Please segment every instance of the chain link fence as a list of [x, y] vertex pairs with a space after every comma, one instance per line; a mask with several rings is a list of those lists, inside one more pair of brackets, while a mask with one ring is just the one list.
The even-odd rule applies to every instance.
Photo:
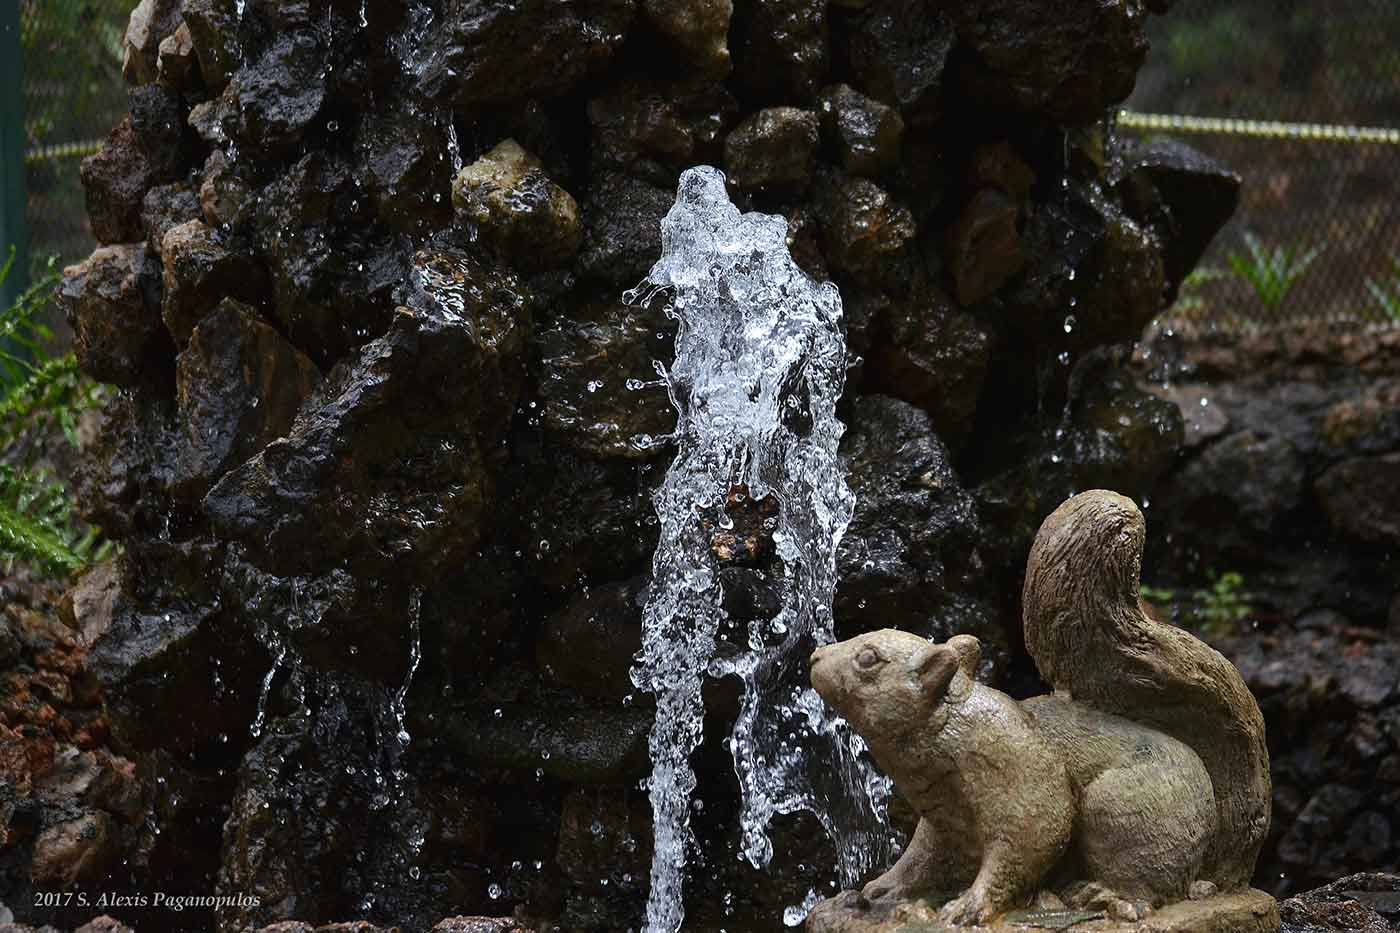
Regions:
[[79, 170], [82, 157], [98, 150], [127, 108], [126, 86], [121, 77], [122, 40], [133, 0], [19, 0], [20, 39], [23, 70], [26, 211], [31, 269], [36, 273], [55, 256], [61, 264], [85, 257], [95, 246], [86, 215]]
[[1347, 327], [1388, 327], [1400, 324], [1400, 217], [1396, 186], [1400, 173], [1400, 3], [1390, 0], [1180, 0], [1151, 26], [1152, 52], [1118, 124], [1125, 136], [1174, 135], [1232, 168], [1244, 178], [1239, 211], [1213, 244], [1170, 316], [1174, 324], [1228, 332], [1318, 322]]

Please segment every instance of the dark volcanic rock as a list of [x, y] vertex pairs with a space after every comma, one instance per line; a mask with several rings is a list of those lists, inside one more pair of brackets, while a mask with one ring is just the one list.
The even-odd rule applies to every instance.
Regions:
[[543, 423], [546, 430], [568, 446], [587, 455], [644, 459], [654, 457], [651, 440], [669, 432], [675, 426], [675, 413], [664, 390], [656, 386], [655, 360], [666, 357], [674, 325], [652, 311], [621, 303], [602, 303], [578, 308], [570, 318], [560, 318], [536, 336], [541, 368], [539, 383]]
[[129, 97], [133, 136], [149, 164], [154, 181], [171, 181], [182, 177], [196, 160], [195, 139], [188, 126], [186, 106], [180, 94], [155, 85], [144, 85], [130, 90]]
[[959, 447], [970, 435], [990, 356], [991, 336], [977, 318], [962, 311], [936, 286], [931, 286], [894, 299], [881, 296], [876, 300], [875, 334], [865, 368], [867, 385], [876, 391], [902, 399], [928, 411], [941, 437], [954, 447]]
[[1068, 124], [1088, 123], [1100, 118], [1106, 108], [1125, 99], [1133, 89], [1136, 75], [1147, 53], [1146, 18], [1139, 0], [1117, 0], [1083, 5], [1057, 6], [1029, 0], [989, 0], [972, 4], [949, 5], [959, 39], [971, 53], [960, 76], [965, 90], [975, 100], [997, 103], [1006, 108]]
[[364, 166], [369, 191], [379, 219], [398, 231], [419, 236], [446, 227], [450, 212], [447, 193], [451, 184], [451, 164], [443, 157], [448, 148], [447, 128], [423, 112], [402, 106], [365, 114], [359, 125], [356, 141], [357, 159]]
[[439, 253], [423, 257], [422, 274], [443, 305], [425, 299], [420, 308], [400, 307], [386, 336], [366, 344], [358, 358], [338, 365], [303, 408], [288, 434], [219, 481], [203, 502], [219, 532], [248, 544], [263, 567], [281, 570], [331, 566], [342, 560], [379, 570], [398, 561], [422, 567], [460, 562], [479, 537], [488, 482], [482, 457], [491, 455], [520, 381], [523, 334], [530, 322], [528, 301], [511, 277], [458, 254]]
[[1035, 339], [1045, 348], [1061, 346], [1079, 349], [1137, 340], [1147, 323], [1160, 311], [1166, 284], [1161, 249], [1154, 230], [1134, 220], [1122, 207], [1092, 186], [1071, 185], [1060, 197], [1038, 206], [1026, 219], [1020, 239], [1027, 259], [1023, 270], [999, 296], [1025, 339]]
[[248, 62], [234, 74], [223, 94], [223, 131], [244, 151], [261, 151], [271, 156], [284, 153], [299, 143], [320, 111], [327, 93], [324, 78], [326, 56], [313, 29], [278, 34], [267, 50], [255, 61]]
[[128, 116], [113, 130], [101, 151], [83, 160], [80, 172], [93, 234], [99, 243], [108, 244], [137, 241], [142, 238], [141, 210], [145, 193], [158, 179], [155, 171], [137, 140], [132, 124], [132, 119]]
[[115, 739], [121, 748], [139, 751], [163, 750], [177, 755], [206, 754], [218, 759], [226, 755], [229, 736], [244, 736], [257, 696], [258, 672], [266, 670], [266, 656], [232, 614], [221, 610], [216, 589], [221, 561], [221, 546], [202, 539], [179, 544], [151, 543], [122, 555], [120, 567], [121, 595], [113, 602], [111, 619], [89, 654], [88, 667], [101, 684]]
[[1330, 522], [1341, 533], [1357, 541], [1393, 546], [1400, 542], [1400, 503], [1396, 500], [1400, 492], [1400, 451], [1380, 456], [1345, 461], [1332, 467], [1317, 480], [1317, 493]]
[[133, 393], [119, 393], [102, 407], [94, 440], [87, 446], [78, 486], [79, 509], [85, 521], [102, 528], [105, 534], [118, 539], [170, 527], [172, 506], [168, 495], [174, 472], [174, 454], [177, 436], [173, 399], [137, 399]]
[[650, 807], [642, 794], [628, 790], [579, 788], [570, 792], [562, 804], [556, 860], [561, 871], [570, 884], [562, 921], [579, 929], [623, 929], [637, 927], [643, 920], [639, 895], [644, 893], [650, 865], [652, 832]]
[[526, 933], [526, 928], [512, 919], [506, 918], [472, 917], [458, 916], [442, 920], [432, 928], [431, 933]]
[[193, 94], [200, 86], [199, 65], [191, 33], [187, 24], [182, 20], [174, 32], [161, 41], [158, 52], [158, 82], [161, 86], [177, 91]]
[[735, 9], [730, 34], [735, 76], [745, 86], [768, 102], [807, 103], [813, 99], [827, 72], [830, 57], [826, 5], [805, 0], [753, 0], [739, 4]]
[[386, 230], [372, 223], [369, 204], [358, 190], [350, 168], [344, 163], [314, 152], [304, 157], [261, 193], [257, 221], [258, 250], [271, 272], [274, 315], [292, 342], [326, 369], [349, 350], [384, 332], [395, 308], [394, 293], [408, 277], [409, 256], [403, 244]]
[[591, 158], [598, 167], [625, 173], [663, 187], [673, 187], [680, 171], [696, 163], [713, 163], [719, 159], [720, 141], [737, 108], [732, 95], [721, 86], [706, 82], [687, 84], [632, 81], [624, 81], [588, 103], [587, 112], [593, 135]]
[[416, 782], [401, 767], [402, 746], [395, 733], [390, 689], [342, 674], [324, 674], [308, 687], [311, 705], [268, 721], [266, 732], [244, 759], [225, 830], [218, 892], [231, 895], [241, 892], [256, 899], [220, 909], [220, 929], [246, 929], [287, 916], [396, 918], [421, 930], [433, 921], [422, 908], [423, 890], [432, 873], [417, 885], [408, 875], [423, 868], [421, 853], [431, 824]]
[[630, 678], [633, 657], [641, 647], [641, 620], [649, 581], [644, 577], [623, 583], [591, 587], [588, 593], [574, 596], [564, 608], [546, 621], [536, 647], [537, 664], [551, 680], [587, 696], [620, 703], [635, 691]]
[[993, 294], [1020, 272], [1026, 261], [1019, 228], [1020, 211], [1017, 202], [1003, 192], [992, 188], [986, 188], [977, 192], [965, 207], [958, 221], [950, 230], [947, 249], [949, 269], [952, 275], [959, 303], [966, 307], [975, 305]]
[[916, 233], [916, 224], [909, 210], [869, 179], [835, 176], [820, 180], [816, 201], [823, 234], [822, 238], [826, 256], [836, 271], [858, 278], [868, 277], [883, 263], [890, 261]]
[[956, 38], [949, 17], [934, 4], [907, 5], [895, 0], [875, 0], [850, 38], [850, 58], [857, 85], [870, 96], [898, 108], [915, 124], [933, 123], [941, 113], [945, 65]]
[[189, 31], [205, 85], [212, 90], [222, 89], [238, 66], [241, 53], [241, 46], [238, 34], [239, 19], [235, 0], [184, 0], [183, 16]]
[[575, 702], [561, 708], [514, 705], [503, 709], [499, 717], [489, 709], [455, 710], [440, 727], [441, 740], [465, 761], [527, 774], [538, 771], [574, 784], [617, 784], [635, 780], [648, 772], [647, 736], [651, 728], [651, 711], [610, 706], [594, 710]]
[[187, 494], [199, 498], [224, 471], [244, 461], [287, 430], [303, 400], [309, 395], [321, 376], [315, 365], [256, 315], [252, 308], [227, 298], [201, 321], [177, 359], [176, 394], [183, 442], [178, 453], [178, 481]]
[[543, 586], [571, 588], [580, 584], [620, 580], [645, 571], [656, 543], [656, 518], [648, 493], [661, 479], [665, 469], [653, 460], [637, 463], [613, 459], [601, 460], [576, 454], [566, 447], [525, 442], [517, 437], [509, 476], [512, 482], [508, 502], [516, 517], [510, 528], [519, 554], [533, 556], [529, 571]]
[[723, 77], [730, 69], [730, 56], [727, 43], [730, 21], [733, 10], [732, 0], [641, 0], [641, 8], [647, 19], [659, 32], [671, 39], [699, 74], [710, 77]]
[[904, 121], [896, 109], [863, 95], [844, 84], [837, 84], [823, 91], [819, 107], [823, 132], [836, 151], [842, 167], [852, 174], [875, 176], [894, 167], [897, 162], [904, 129]]
[[803, 188], [810, 180], [819, 138], [819, 125], [816, 113], [791, 107], [776, 107], [759, 111], [732, 130], [725, 141], [725, 164], [728, 180], [739, 188], [749, 190], [765, 188]]
[[1130, 209], [1136, 218], [1156, 229], [1165, 247], [1163, 262], [1169, 292], [1168, 301], [1173, 300], [1181, 282], [1196, 265], [1215, 235], [1233, 214], [1239, 202], [1240, 176], [1214, 160], [1177, 141], [1165, 139], [1130, 147], [1122, 154], [1125, 193]]
[[204, 163], [202, 180], [199, 189], [199, 206], [203, 217], [210, 226], [224, 230], [241, 227], [250, 216], [255, 189], [237, 163], [233, 162], [223, 150], [215, 150]]
[[660, 255], [660, 223], [674, 200], [673, 192], [658, 188], [645, 182], [612, 172], [601, 172], [595, 177], [594, 186], [583, 203], [584, 240], [577, 267], [583, 274], [617, 285], [629, 287], [639, 282]]
[[83, 370], [95, 379], [124, 386], [159, 383], [168, 370], [171, 351], [169, 337], [160, 319], [161, 290], [159, 264], [143, 243], [99, 247], [86, 261], [66, 269], [59, 294], [75, 332], [74, 347]]
[[198, 219], [169, 229], [162, 242], [163, 283], [162, 318], [177, 347], [183, 347], [200, 320], [226, 296], [258, 304], [267, 293], [266, 276], [262, 266], [244, 250], [228, 248], [223, 237]]
[[856, 497], [856, 511], [838, 552], [839, 587], [834, 611], [840, 629], [851, 633], [895, 626], [941, 640], [955, 633], [976, 634], [983, 642], [983, 656], [994, 666], [1005, 659], [1006, 637], [995, 616], [982, 601], [982, 562], [978, 553], [979, 525], [974, 498], [963, 488], [927, 415], [906, 403], [879, 396], [856, 397], [851, 409], [851, 429], [843, 440], [841, 452], [849, 472], [848, 481]]
[[1400, 876], [1378, 872], [1365, 872], [1344, 877], [1316, 889], [1280, 902], [1280, 912], [1283, 922], [1281, 933], [1384, 933], [1394, 931], [1393, 922], [1400, 913]]
[[1351, 626], [1339, 612], [1318, 609], [1299, 621], [1297, 629], [1259, 630], [1223, 639], [1217, 645], [1236, 665], [1259, 701], [1270, 737], [1275, 807], [1270, 836], [1261, 857], [1258, 876], [1264, 885], [1282, 895], [1358, 869], [1395, 864], [1393, 815], [1386, 804], [1399, 777], [1389, 762], [1400, 738], [1400, 717], [1393, 703], [1397, 693], [1394, 671], [1400, 660], [1400, 644], [1377, 639], [1373, 631]]
[[551, 0], [527, 0], [506, 4], [482, 0], [454, 0], [438, 20], [431, 22], [431, 32], [422, 54], [425, 65], [423, 90], [435, 99], [449, 99], [456, 108], [468, 111], [486, 104], [563, 94], [585, 78], [602, 70], [626, 37], [635, 13], [635, 0], [587, 0], [562, 6]]
[[166, 233], [175, 226], [201, 218], [200, 196], [185, 183], [175, 183], [150, 188], [143, 201], [142, 223], [146, 233], [146, 247], [152, 253], [159, 256], [162, 242]]
[[1233, 433], [1208, 446], [1173, 478], [1165, 492], [1170, 510], [1198, 519], [1219, 515], [1224, 507], [1234, 518], [1222, 532], [1235, 542], [1238, 549], [1248, 550], [1251, 542], [1266, 540], [1301, 503], [1306, 473], [1304, 463], [1296, 448], [1286, 437], [1260, 434], [1246, 430]]
[[1053, 413], [1023, 436], [1011, 438], [1001, 457], [1014, 465], [982, 482], [976, 493], [982, 520], [1000, 536], [1001, 547], [987, 551], [1004, 557], [1009, 572], [1019, 576], [1034, 535], [1045, 515], [1071, 494], [1094, 488], [1114, 489], [1140, 502], [1151, 494], [1179, 451], [1184, 431], [1178, 407], [1140, 390], [1107, 352], [1088, 355], [1073, 366], [1069, 379], [1069, 399], [1056, 420]]

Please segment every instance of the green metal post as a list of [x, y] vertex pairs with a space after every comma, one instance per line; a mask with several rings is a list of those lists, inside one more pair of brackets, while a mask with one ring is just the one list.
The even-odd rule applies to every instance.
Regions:
[[9, 307], [25, 287], [28, 275], [27, 234], [25, 217], [27, 196], [24, 157], [25, 140], [22, 51], [18, 0], [0, 0], [0, 264], [14, 247], [15, 259], [6, 280], [0, 284], [0, 307]]

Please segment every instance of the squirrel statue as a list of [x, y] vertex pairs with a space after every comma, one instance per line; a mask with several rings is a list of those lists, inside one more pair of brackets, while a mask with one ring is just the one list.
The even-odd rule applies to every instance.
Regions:
[[1020, 702], [975, 680], [981, 644], [966, 634], [939, 645], [907, 632], [882, 630], [816, 649], [811, 660], [812, 687], [862, 735], [874, 758], [920, 815], [918, 828], [897, 864], [862, 890], [861, 903], [907, 901], [939, 892], [963, 892], [939, 910], [938, 921], [954, 925], [982, 924], [1044, 892], [1060, 892], [1071, 905], [1106, 909], [1115, 920], [1136, 921], [1152, 908], [1246, 886], [1268, 823], [1270, 790], [1262, 716], [1238, 673], [1222, 656], [1185, 632], [1151, 620], [1136, 602], [1145, 523], [1133, 502], [1114, 493], [1095, 490], [1069, 499], [1044, 522], [1030, 553], [1023, 602], [1027, 645], [1054, 693]]

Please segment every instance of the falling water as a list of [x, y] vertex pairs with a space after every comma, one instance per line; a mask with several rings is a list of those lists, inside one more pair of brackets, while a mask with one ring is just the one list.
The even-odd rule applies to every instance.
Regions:
[[[696, 779], [688, 759], [703, 734], [702, 677], [732, 675], [742, 678], [745, 697], [731, 742], [743, 797], [744, 856], [760, 868], [773, 854], [767, 830], [772, 815], [804, 809], [814, 813], [835, 840], [843, 883], [850, 884], [893, 855], [883, 806], [890, 786], [861, 759], [862, 743], [846, 724], [829, 713], [807, 684], [807, 657], [815, 645], [831, 641], [836, 550], [854, 506], [836, 450], [845, 426], [834, 416], [847, 368], [839, 294], [833, 285], [816, 283], [797, 267], [786, 248], [787, 225], [782, 217], [740, 212], [727, 198], [721, 172], [700, 166], [682, 174], [676, 202], [663, 221], [663, 254], [630, 301], [666, 298], [666, 312], [678, 322], [675, 363], [661, 374], [678, 415], [675, 459], [654, 499], [661, 527], [634, 683], [656, 695], [657, 713], [650, 739], [655, 846], [646, 924], [649, 933], [673, 933], [682, 923], [684, 871], [692, 836], [688, 816]], [[780, 506], [772, 536], [781, 565], [782, 609], [773, 619], [751, 625], [746, 652], [722, 660], [716, 654], [719, 628], [725, 617], [717, 568], [702, 515], [722, 510], [729, 491], [742, 486], [757, 500], [771, 496]]]

